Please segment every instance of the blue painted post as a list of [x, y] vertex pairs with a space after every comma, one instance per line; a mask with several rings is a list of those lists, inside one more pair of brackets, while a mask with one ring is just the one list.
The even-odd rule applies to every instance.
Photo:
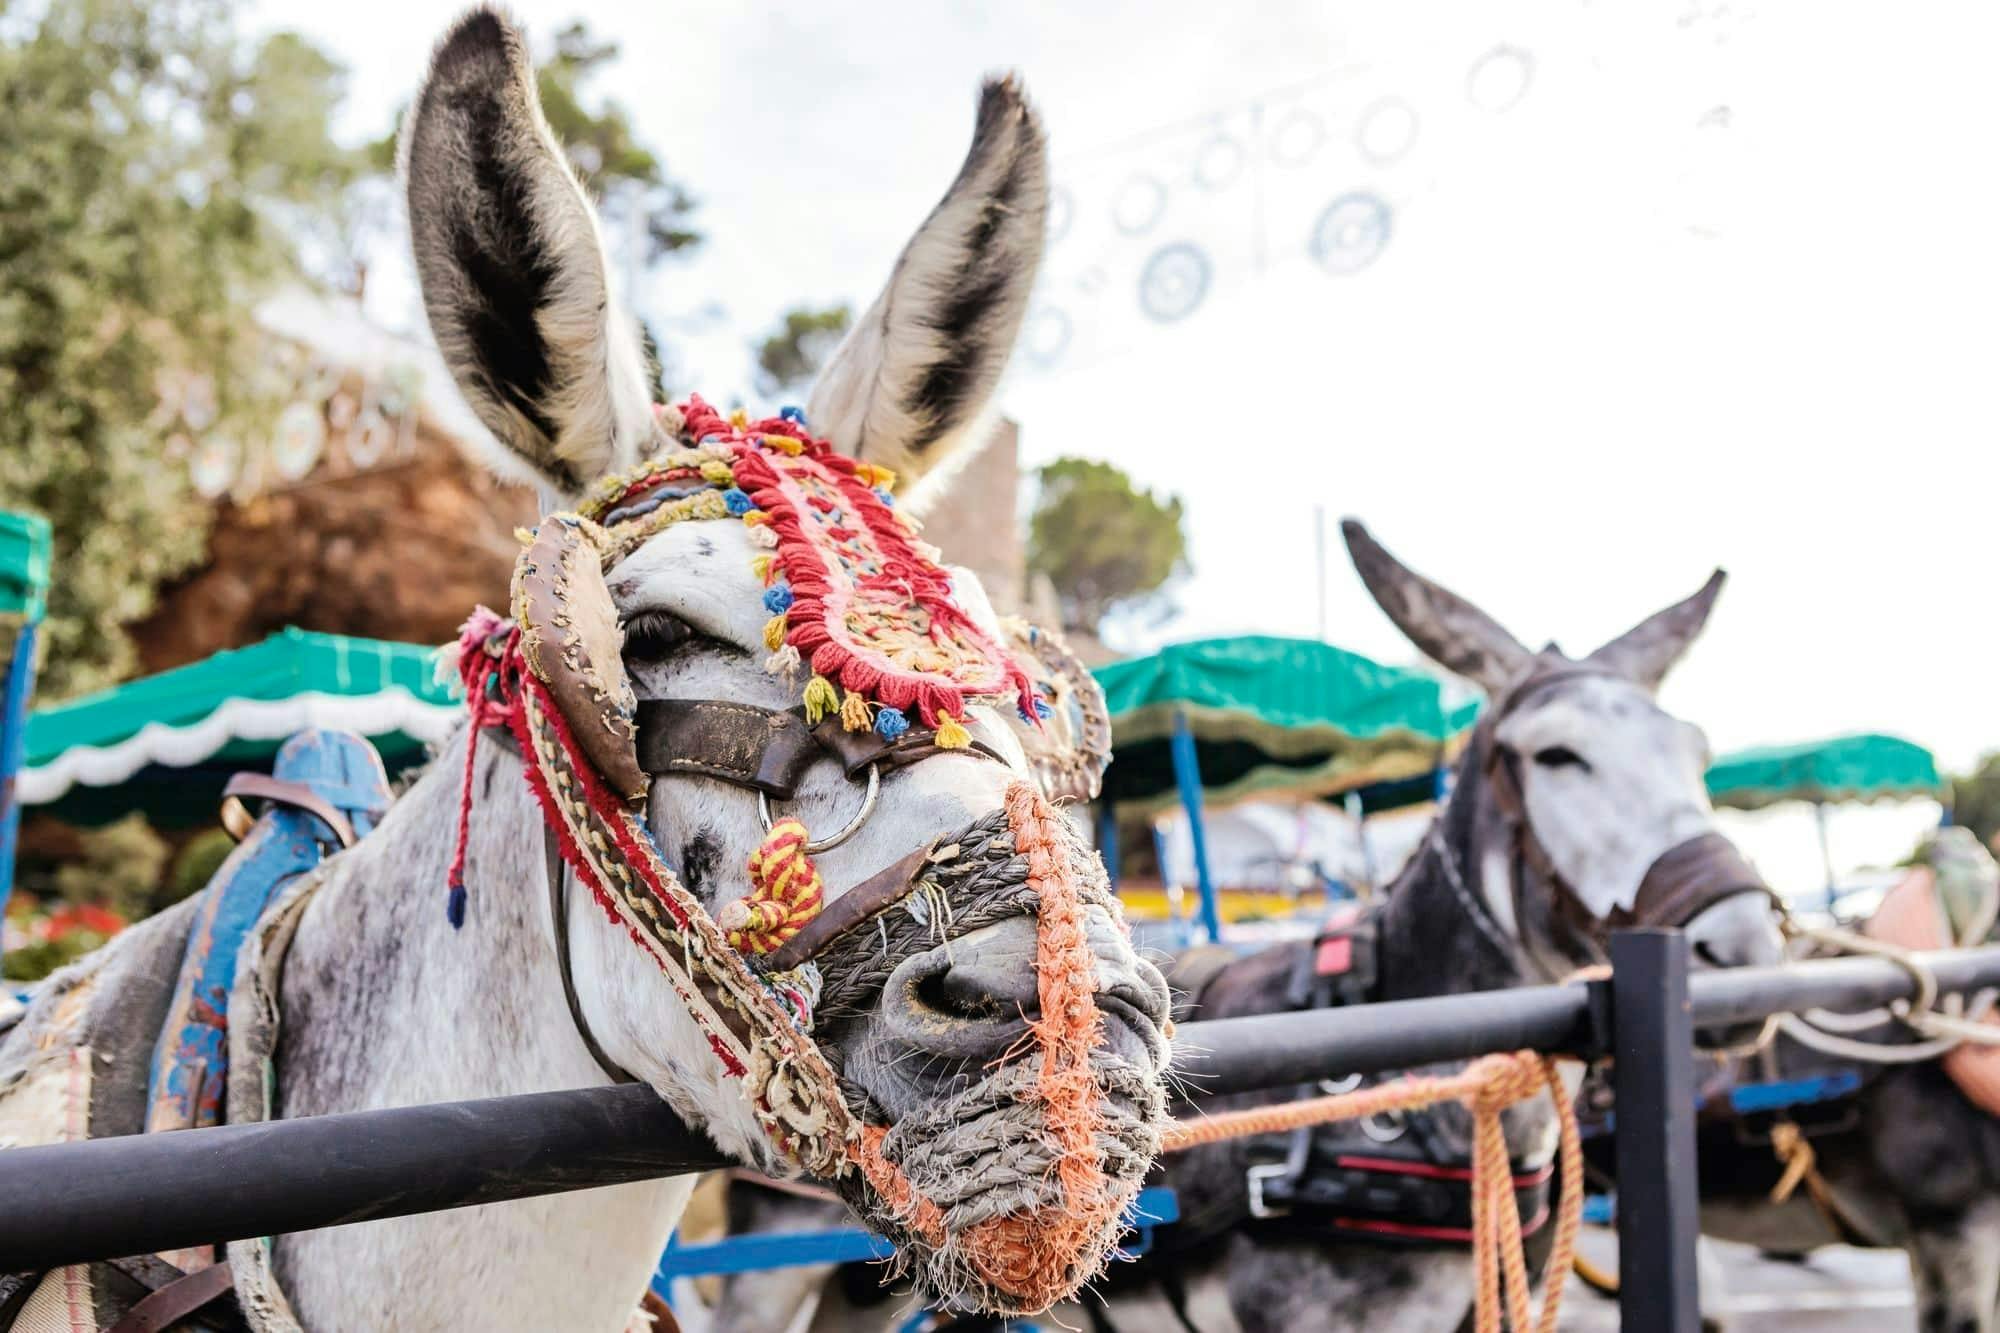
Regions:
[[26, 730], [33, 685], [37, 628], [45, 613], [53, 537], [48, 523], [39, 516], [0, 511], [0, 910], [4, 910], [12, 888], [20, 812], [14, 784], [26, 754]]
[[1188, 818], [1200, 901], [1201, 921], [1210, 942], [1219, 942], [1222, 932], [1217, 895], [1210, 873], [1202, 817], [1202, 788], [1194, 740], [1184, 713], [1176, 713], [1171, 748], [1173, 766], [1181, 800]]
[[21, 808], [15, 796], [15, 782], [25, 757], [26, 727], [33, 687], [33, 668], [37, 623], [24, 623], [15, 640], [12, 658], [6, 665], [4, 685], [0, 687], [0, 910], [4, 907], [12, 891]]
[[1121, 873], [1116, 813], [1112, 803], [1108, 799], [1099, 801], [1097, 821], [1097, 847], [1105, 868], [1110, 886], [1115, 893], [1121, 878]]

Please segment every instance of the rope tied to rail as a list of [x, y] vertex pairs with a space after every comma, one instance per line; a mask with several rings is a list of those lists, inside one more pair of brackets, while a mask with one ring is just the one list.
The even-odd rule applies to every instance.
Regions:
[[[1418, 1109], [1453, 1099], [1464, 1103], [1474, 1119], [1473, 1186], [1472, 1190], [1476, 1333], [1500, 1333], [1503, 1309], [1509, 1329], [1555, 1333], [1564, 1281], [1571, 1269], [1581, 1217], [1583, 1172], [1580, 1135], [1573, 1102], [1562, 1082], [1554, 1059], [1531, 1051], [1486, 1055], [1452, 1075], [1414, 1075], [1354, 1091], [1267, 1106], [1220, 1112], [1195, 1120], [1174, 1122], [1163, 1135], [1162, 1151], [1174, 1152], [1245, 1136], [1288, 1131], [1334, 1121]], [[1534, 1315], [1519, 1213], [1514, 1200], [1512, 1168], [1501, 1122], [1501, 1111], [1546, 1091], [1552, 1099], [1559, 1123], [1559, 1206], [1540, 1317]]]

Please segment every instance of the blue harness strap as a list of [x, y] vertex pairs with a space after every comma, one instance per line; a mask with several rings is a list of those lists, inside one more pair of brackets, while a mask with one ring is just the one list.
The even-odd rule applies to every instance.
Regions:
[[[173, 997], [153, 1054], [148, 1083], [146, 1133], [220, 1124], [227, 1070], [227, 1015], [239, 947], [283, 885], [318, 865], [340, 846], [339, 831], [306, 810], [273, 801], [211, 879], [192, 923]], [[372, 830], [391, 802], [385, 771], [376, 750], [363, 737], [349, 732], [306, 729], [287, 739], [275, 758], [273, 778], [307, 789], [346, 819], [356, 840]]]

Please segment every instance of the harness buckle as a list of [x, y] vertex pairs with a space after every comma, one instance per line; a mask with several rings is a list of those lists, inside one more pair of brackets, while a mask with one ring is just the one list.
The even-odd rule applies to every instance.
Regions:
[[1291, 1209], [1275, 1207], [1267, 1202], [1265, 1191], [1266, 1182], [1285, 1178], [1291, 1173], [1288, 1164], [1280, 1162], [1254, 1165], [1247, 1168], [1245, 1178], [1248, 1195], [1250, 1217], [1257, 1219], [1270, 1219], [1288, 1215]]

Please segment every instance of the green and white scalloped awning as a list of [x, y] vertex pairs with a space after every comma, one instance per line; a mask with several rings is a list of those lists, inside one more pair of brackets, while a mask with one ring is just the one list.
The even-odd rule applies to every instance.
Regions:
[[[425, 745], [443, 738], [464, 716], [453, 687], [437, 682], [432, 647], [287, 629], [251, 647], [231, 651], [31, 714], [26, 737], [26, 761], [17, 781], [17, 796], [25, 805], [74, 804], [82, 788], [116, 788], [157, 770], [265, 768], [283, 739], [311, 725], [355, 731], [374, 740], [392, 771], [421, 757]], [[129, 808], [152, 808], [156, 796], [134, 791]], [[185, 780], [153, 785], [186, 788]]]
[[1114, 758], [1105, 778], [1105, 796], [1123, 808], [1149, 811], [1173, 805], [1176, 793], [1169, 745], [1176, 715], [1185, 716], [1196, 743], [1205, 803], [1219, 806], [1258, 796], [1317, 797], [1363, 788], [1385, 791], [1407, 785], [1390, 803], [1430, 798], [1430, 776], [1471, 725], [1480, 706], [1476, 700], [1451, 702], [1441, 681], [1420, 671], [1389, 666], [1321, 642], [1268, 636], [1243, 636], [1172, 645], [1152, 655], [1096, 669], [1112, 718]]
[[1759, 747], [1730, 753], [1717, 759], [1705, 776], [1712, 802], [1719, 807], [1755, 809], [1788, 800], [1827, 803], [1940, 796], [1945, 785], [1930, 751], [1912, 742], [1885, 734], [1861, 734], [1787, 745]]

